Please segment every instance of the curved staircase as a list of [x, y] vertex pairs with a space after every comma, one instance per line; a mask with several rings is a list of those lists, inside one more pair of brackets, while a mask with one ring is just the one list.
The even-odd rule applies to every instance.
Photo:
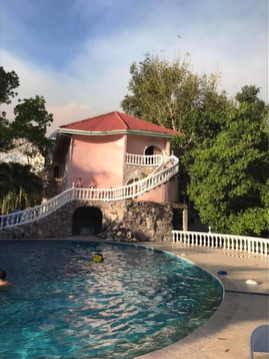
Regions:
[[4, 228], [9, 228], [33, 222], [42, 218], [50, 214], [67, 203], [75, 200], [88, 201], [114, 201], [128, 199], [132, 199], [149, 191], [167, 182], [178, 173], [179, 161], [177, 157], [172, 155], [168, 158], [165, 164], [162, 155], [143, 156], [132, 154], [126, 154], [125, 164], [152, 167], [156, 167], [147, 177], [128, 185], [116, 188], [104, 189], [99, 189], [78, 188], [72, 187], [62, 192], [58, 195], [39, 205], [32, 208], [26, 209], [18, 212], [0, 216], [0, 231]]

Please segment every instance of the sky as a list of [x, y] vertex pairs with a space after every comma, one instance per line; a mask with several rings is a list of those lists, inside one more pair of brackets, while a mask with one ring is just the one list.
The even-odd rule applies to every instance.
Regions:
[[[7, 71], [15, 71], [20, 79], [19, 98], [27, 98], [42, 95], [46, 99], [47, 110], [54, 115], [54, 122], [48, 132], [56, 130], [58, 126], [108, 112], [121, 110], [120, 103], [128, 91], [129, 74], [130, 64], [144, 60], [146, 53], [156, 54], [168, 60], [172, 60], [177, 56], [189, 53], [193, 69], [198, 74], [215, 72], [217, 68], [222, 75], [221, 88], [228, 92], [229, 96], [233, 96], [245, 85], [255, 85], [261, 88], [260, 97], [268, 103], [268, 0], [95, 0], [0, 0], [0, 65]], [[15, 99], [6, 109], [9, 119], [13, 120], [12, 108], [17, 103]]]

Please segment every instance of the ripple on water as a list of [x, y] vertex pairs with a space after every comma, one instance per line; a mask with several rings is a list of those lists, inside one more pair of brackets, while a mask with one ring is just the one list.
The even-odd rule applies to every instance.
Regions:
[[[167, 254], [132, 246], [110, 244], [82, 243], [63, 241], [48, 242], [44, 241], [32, 242], [28, 241], [12, 242], [2, 241], [0, 245], [0, 256], [1, 266], [7, 270], [9, 280], [13, 282], [14, 286], [0, 295], [0, 357], [12, 359], [55, 358], [122, 358], [129, 359], [145, 353], [159, 349], [172, 343], [187, 335], [207, 320], [221, 303], [222, 289], [219, 283], [210, 275], [188, 262]], [[87, 265], [94, 252], [102, 252], [105, 259], [103, 263], [94, 265]]]

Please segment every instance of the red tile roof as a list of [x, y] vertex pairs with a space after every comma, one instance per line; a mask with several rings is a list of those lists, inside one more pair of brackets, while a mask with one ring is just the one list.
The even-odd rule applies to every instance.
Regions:
[[60, 125], [60, 129], [72, 131], [77, 132], [94, 132], [127, 131], [133, 132], [131, 131], [151, 132], [169, 135], [179, 135], [180, 133], [142, 120], [116, 111], [108, 113], [76, 122], [61, 126]]

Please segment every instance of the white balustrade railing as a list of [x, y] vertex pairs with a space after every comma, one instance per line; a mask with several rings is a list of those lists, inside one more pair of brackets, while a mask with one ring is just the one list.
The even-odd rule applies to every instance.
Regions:
[[236, 235], [219, 234], [215, 233], [208, 232], [197, 232], [185, 231], [173, 230], [172, 233], [173, 242], [181, 242], [187, 245], [195, 246], [193, 245], [215, 248], [231, 249], [232, 250], [250, 253], [254, 253], [258, 254], [265, 255], [269, 254], [269, 240], [264, 238], [242, 236]]
[[125, 163], [131, 165], [150, 166], [160, 166], [163, 160], [163, 156], [161, 155], [148, 155], [144, 156], [142, 155], [132, 154], [126, 153]]
[[134, 198], [168, 181], [172, 177], [178, 173], [178, 165], [179, 161], [177, 157], [171, 156], [168, 162], [167, 168], [163, 168], [158, 172], [153, 175], [151, 174], [145, 178], [141, 180], [128, 185], [117, 188], [107, 189], [91, 189], [83, 188], [75, 189], [76, 193], [76, 199], [85, 200], [92, 200], [96, 201], [100, 200], [105, 201], [111, 201], [127, 199]]
[[0, 230], [4, 228], [9, 228], [36, 221], [50, 214], [65, 204], [74, 200], [97, 201], [113, 201], [134, 198], [170, 180], [175, 175], [178, 173], [178, 166], [179, 162], [178, 158], [172, 155], [172, 156], [168, 158], [167, 167], [163, 169], [163, 161], [162, 156], [158, 155], [154, 156], [145, 156], [148, 157], [152, 157], [156, 158], [156, 164], [159, 160], [159, 172], [152, 174], [141, 180], [128, 185], [117, 188], [103, 189], [73, 188], [68, 189], [62, 192], [58, 195], [45, 202], [35, 207], [9, 214], [0, 216]]
[[5, 215], [0, 215], [0, 229], [5, 228], [15, 227], [16, 226], [33, 222], [46, 216], [54, 211], [68, 202], [72, 201], [74, 198], [74, 190], [75, 189], [71, 188], [41, 204], [32, 208], [29, 208], [25, 210], [19, 211]]

